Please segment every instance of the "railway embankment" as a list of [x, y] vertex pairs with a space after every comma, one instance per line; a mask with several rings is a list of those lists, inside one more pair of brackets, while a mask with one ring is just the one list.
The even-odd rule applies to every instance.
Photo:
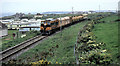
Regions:
[[37, 63], [39, 61], [45, 60], [49, 61], [53, 64], [56, 64], [56, 62], [64, 64], [75, 63], [75, 60], [73, 51], [74, 47], [74, 43], [76, 42], [76, 37], [79, 31], [82, 27], [88, 23], [88, 21], [83, 21], [83, 22], [73, 25], [69, 27], [54, 35], [48, 37], [47, 40], [42, 41], [42, 42], [35, 47], [29, 50], [22, 54], [18, 57], [15, 59], [9, 61], [10, 64], [12, 62], [22, 64], [20, 63], [27, 64], [28, 64], [32, 62], [36, 62]]
[[[25, 37], [21, 37], [22, 34], [19, 33], [17, 37], [17, 35], [18, 31], [16, 30], [8, 30], [8, 33], [9, 35], [3, 38], [2, 39], [2, 44], [0, 46], [1, 51], [3, 51], [16, 45], [20, 44], [22, 42], [26, 41], [31, 38], [36, 37], [34, 36], [40, 35], [40, 32], [36, 31], [25, 32], [27, 33], [23, 34], [24, 36]], [[14, 40], [12, 34], [15, 33], [16, 35]]]
[[103, 18], [104, 19], [100, 19], [94, 20], [90, 23], [89, 23], [83, 27], [83, 29], [79, 32], [75, 47], [75, 51], [74, 54], [75, 52], [76, 62], [78, 64], [119, 64], [119, 60], [118, 56], [119, 58], [118, 45], [118, 36], [117, 38], [118, 32], [118, 21], [115, 20], [119, 20], [118, 19], [116, 15], [111, 15], [111, 16]]
[[[110, 16], [109, 14], [109, 17], [105, 16], [100, 18], [96, 16], [92, 18], [97, 18], [90, 22], [88, 21], [84, 21], [80, 23], [73, 25], [69, 27], [54, 35], [48, 37], [47, 40], [44, 40], [39, 44], [35, 47], [29, 50], [22, 54], [18, 57], [7, 62], [8, 64], [12, 64], [16, 63], [21, 64], [74, 64], [78, 63], [83, 64], [109, 64], [113, 62], [114, 61], [113, 57], [116, 53], [116, 56], [114, 56], [119, 58], [119, 55], [117, 55], [117, 50], [115, 48], [117, 48], [118, 47], [117, 43], [114, 43], [116, 39], [116, 31], [117, 30], [113, 31], [110, 29], [117, 29], [116, 26], [117, 27], [116, 17], [114, 16]], [[108, 38], [110, 39], [112, 36], [114, 39], [112, 42], [110, 42], [111, 40], [108, 40]], [[116, 27], [114, 28], [109, 29], [111, 28], [110, 27]], [[109, 34], [111, 31], [112, 33], [113, 34]], [[105, 40], [100, 40], [100, 39], [104, 39]], [[104, 37], [107, 37], [107, 39], [106, 41], [106, 38]], [[111, 49], [112, 48], [114, 48], [114, 49], [115, 50]], [[100, 16], [102, 15], [97, 14]], [[110, 38], [109, 36], [111, 35], [111, 37]], [[109, 33], [106, 33], [108, 31]], [[114, 54], [114, 55], [111, 54], [115, 53]], [[77, 42], [76, 40], [77, 37]], [[91, 16], [93, 16], [92, 14]], [[106, 32], [104, 32], [105, 30]], [[76, 46], [75, 44], [76, 42]], [[75, 49], [75, 53], [74, 51]], [[101, 19], [102, 18], [104, 19]], [[102, 30], [104, 31], [101, 31]], [[100, 34], [102, 35], [99, 35]], [[103, 35], [105, 36], [102, 36]]]

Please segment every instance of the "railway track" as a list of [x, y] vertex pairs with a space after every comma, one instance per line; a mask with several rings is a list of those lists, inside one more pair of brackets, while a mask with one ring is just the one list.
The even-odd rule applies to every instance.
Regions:
[[[6, 61], [7, 59], [7, 61], [11, 59], [11, 57], [15, 55], [26, 48], [38, 42], [39, 41], [40, 41], [48, 36], [43, 36], [39, 35], [39, 36], [34, 37], [23, 42], [19, 44], [17, 44], [17, 45], [7, 49], [1, 52], [0, 51], [0, 56], [3, 56], [1, 57], [0, 57], [0, 61]], [[56, 31], [56, 33], [53, 33], [51, 36], [56, 34], [62, 31]], [[66, 27], [64, 28], [66, 28], [70, 27], [68, 26]], [[63, 31], [63, 28], [62, 29]]]
[[39, 35], [39, 36], [34, 37], [23, 42], [19, 44], [17, 44], [17, 45], [7, 49], [1, 52], [0, 53], [1, 57], [2, 56], [0, 59], [0, 61], [9, 60], [9, 58], [16, 54], [17, 53], [30, 46], [43, 39], [48, 36], [43, 36]]

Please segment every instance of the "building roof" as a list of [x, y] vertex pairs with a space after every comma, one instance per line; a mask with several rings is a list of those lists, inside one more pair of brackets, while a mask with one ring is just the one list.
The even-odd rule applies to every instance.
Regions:
[[35, 15], [44, 15], [39, 13], [38, 13]]
[[0, 22], [0, 29], [7, 29], [7, 26], [4, 24]]
[[40, 26], [25, 26], [23, 27], [19, 27], [22, 28], [40, 28]]

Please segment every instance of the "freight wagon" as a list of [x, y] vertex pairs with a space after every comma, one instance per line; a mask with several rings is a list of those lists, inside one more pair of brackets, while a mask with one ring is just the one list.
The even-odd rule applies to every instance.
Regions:
[[86, 15], [83, 15], [79, 16], [71, 16], [73, 17], [69, 16], [55, 19], [47, 19], [43, 21], [41, 21], [41, 25], [40, 29], [42, 30], [40, 30], [42, 34], [46, 34], [49, 35], [57, 30], [61, 27], [64, 27], [75, 23], [79, 22], [84, 19], [84, 17], [88, 16]]

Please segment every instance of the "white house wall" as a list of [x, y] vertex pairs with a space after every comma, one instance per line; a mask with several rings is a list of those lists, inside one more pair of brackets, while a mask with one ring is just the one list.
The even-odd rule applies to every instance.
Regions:
[[0, 30], [0, 37], [8, 35], [8, 30], [6, 29], [2, 29], [4, 30]]

